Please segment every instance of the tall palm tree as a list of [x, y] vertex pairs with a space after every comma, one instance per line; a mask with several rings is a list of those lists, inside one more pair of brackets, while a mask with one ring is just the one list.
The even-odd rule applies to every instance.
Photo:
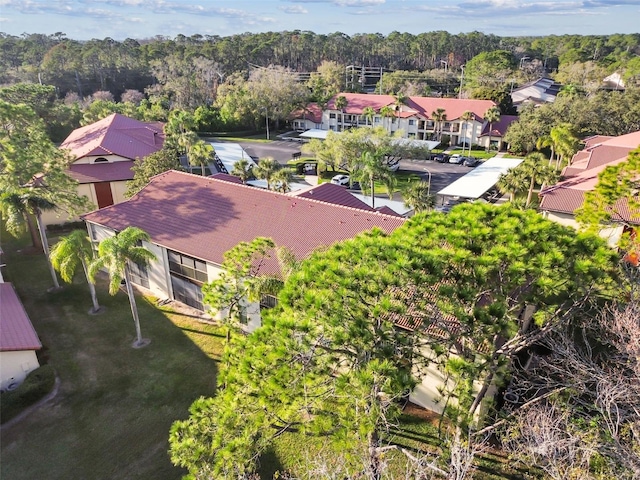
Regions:
[[[444, 123], [447, 119], [447, 115], [445, 109], [439, 108], [432, 112], [431, 116], [435, 124], [435, 131], [434, 133], [437, 139], [440, 141], [442, 140], [443, 129], [444, 127]], [[437, 134], [439, 130], [439, 135]]]
[[489, 123], [489, 141], [487, 151], [490, 151], [492, 138], [492, 128], [493, 124], [499, 121], [500, 117], [500, 111], [497, 107], [493, 106], [488, 109], [485, 113], [483, 119]]
[[[178, 140], [178, 145], [180, 146], [187, 156], [188, 164], [189, 162], [190, 167], [197, 165], [197, 163], [193, 163], [191, 157], [191, 150], [200, 140], [196, 133], [192, 131], [187, 131], [179, 135]], [[190, 172], [192, 173], [192, 168], [190, 168]]]
[[375, 111], [372, 107], [368, 106], [364, 108], [362, 113], [366, 120], [368, 126], [373, 124], [373, 119], [375, 115]]
[[538, 138], [536, 142], [536, 148], [539, 150], [549, 147], [550, 149], [550, 156], [548, 166], [554, 165], [553, 164], [555, 156], [555, 143], [550, 135], [545, 135]]
[[430, 194], [430, 187], [425, 181], [418, 181], [416, 182], [411, 182], [403, 192], [403, 198], [405, 205], [413, 209], [415, 213], [418, 213], [429, 210], [435, 205], [435, 200], [434, 196]]
[[59, 242], [55, 244], [51, 250], [50, 258], [53, 265], [64, 281], [71, 283], [80, 265], [82, 268], [89, 286], [93, 307], [89, 312], [91, 314], [96, 314], [104, 309], [98, 303], [94, 283], [89, 274], [89, 266], [95, 259], [94, 250], [86, 231], [80, 230], [75, 230], [68, 235], [60, 238]]
[[406, 105], [408, 98], [407, 96], [401, 93], [397, 93], [395, 96], [395, 102], [394, 100], [395, 108], [398, 120], [398, 127], [399, 129], [399, 124], [401, 109], [402, 105]]
[[336, 109], [340, 110], [341, 114], [341, 129], [344, 130], [344, 109], [348, 106], [348, 102], [347, 98], [342, 95], [340, 95], [335, 99], [334, 104]]
[[280, 167], [276, 160], [270, 157], [266, 157], [259, 160], [256, 166], [253, 170], [253, 173], [257, 178], [266, 180], [267, 184], [267, 189], [270, 190], [271, 186], [272, 178], [275, 173]]
[[527, 176], [529, 180], [528, 194], [525, 203], [525, 209], [530, 206], [533, 196], [533, 192], [535, 185], [541, 181], [544, 183], [553, 181], [555, 177], [555, 169], [543, 163], [546, 158], [542, 153], [538, 152], [528, 155], [520, 166], [516, 167], [523, 171], [523, 175]]
[[91, 279], [95, 279], [97, 272], [102, 269], [106, 269], [110, 277], [109, 288], [109, 293], [114, 296], [119, 290], [122, 280], [125, 280], [126, 287], [136, 331], [136, 340], [132, 346], [137, 347], [142, 347], [150, 342], [142, 338], [137, 307], [130, 277], [130, 262], [140, 265], [147, 265], [157, 257], [146, 248], [140, 245], [141, 241], [146, 241], [150, 239], [149, 235], [141, 229], [136, 227], [127, 227], [116, 235], [101, 241], [98, 248], [98, 257], [89, 265], [89, 274]]
[[252, 166], [247, 159], [242, 158], [234, 163], [231, 173], [229, 174], [236, 176], [242, 180], [243, 184], [246, 184], [247, 180], [252, 177]]
[[553, 142], [555, 150], [557, 154], [556, 165], [556, 169], [558, 170], [565, 159], [569, 159], [568, 162], [570, 162], [570, 158], [576, 153], [579, 147], [579, 140], [573, 133], [572, 125], [567, 123], [562, 123], [552, 128], [550, 133], [551, 141]]
[[61, 288], [60, 287], [55, 271], [49, 257], [50, 253], [44, 224], [42, 220], [42, 212], [47, 211], [54, 210], [56, 205], [43, 196], [38, 193], [36, 189], [25, 188], [15, 191], [4, 192], [0, 197], [0, 209], [5, 217], [7, 229], [11, 234], [16, 235], [21, 231], [22, 223], [30, 221], [30, 214], [35, 217], [40, 237], [40, 244], [44, 252], [55, 289]]
[[387, 187], [390, 198], [392, 197], [394, 188], [396, 183], [395, 178], [392, 173], [382, 160], [382, 155], [377, 152], [375, 154], [369, 151], [365, 151], [362, 155], [356, 169], [353, 173], [353, 177], [362, 183], [363, 190], [370, 190], [371, 198], [371, 206], [375, 209], [375, 181], [378, 180], [383, 182]]
[[191, 146], [188, 155], [189, 164], [193, 166], [199, 165], [201, 168], [201, 175], [205, 177], [205, 169], [214, 158], [215, 152], [213, 146], [208, 143], [201, 140], [199, 140]]
[[[382, 107], [381, 108], [379, 112], [383, 118], [383, 119], [392, 117], [396, 114], [394, 110], [390, 105], [386, 105]], [[391, 130], [389, 125], [389, 128], [384, 127], [389, 131]]]
[[[465, 127], [465, 141], [463, 144], [463, 150], [462, 155], [464, 156], [466, 140], [466, 135], [468, 132], [468, 127], [470, 123], [474, 120], [475, 116], [473, 112], [467, 110], [461, 115], [460, 119], [462, 120]], [[469, 138], [469, 154], [471, 154], [471, 145], [472, 141], [473, 133]]]

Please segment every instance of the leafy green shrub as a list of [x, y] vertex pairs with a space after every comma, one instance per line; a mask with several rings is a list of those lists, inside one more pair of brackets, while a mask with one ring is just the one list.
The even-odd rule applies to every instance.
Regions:
[[55, 383], [55, 373], [52, 367], [48, 365], [44, 365], [29, 373], [22, 384], [14, 390], [4, 392], [0, 394], [0, 423], [4, 423], [17, 415], [27, 407], [38, 401], [51, 391]]

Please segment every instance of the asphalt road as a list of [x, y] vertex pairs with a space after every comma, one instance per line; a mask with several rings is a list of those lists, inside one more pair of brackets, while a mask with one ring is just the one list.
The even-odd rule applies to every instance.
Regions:
[[[436, 193], [467, 173], [472, 169], [461, 165], [442, 163], [429, 160], [400, 160], [400, 170], [417, 174], [421, 177], [423, 181], [429, 181], [429, 173], [431, 173], [431, 193]], [[240, 142], [240, 144], [247, 153], [255, 160], [266, 157], [272, 157], [281, 164], [284, 165], [292, 158], [293, 154], [301, 151], [301, 144], [295, 142], [276, 140], [268, 143], [248, 142]]]

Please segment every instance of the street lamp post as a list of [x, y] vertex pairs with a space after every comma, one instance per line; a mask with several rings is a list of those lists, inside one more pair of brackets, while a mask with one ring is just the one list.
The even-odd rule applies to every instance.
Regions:
[[428, 175], [428, 185], [427, 196], [431, 195], [430, 194], [431, 182], [431, 173], [428, 169], [423, 167], [424, 171], [426, 171]]
[[462, 97], [462, 88], [463, 84], [464, 72], [465, 65], [461, 65], [461, 74], [459, 92], [459, 99], [463, 98]]

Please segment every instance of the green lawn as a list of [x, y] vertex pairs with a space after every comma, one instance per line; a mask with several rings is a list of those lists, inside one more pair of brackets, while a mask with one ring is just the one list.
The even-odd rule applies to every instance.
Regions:
[[151, 345], [139, 350], [130, 347], [136, 335], [126, 295], [119, 292], [114, 298], [108, 295], [104, 284], [98, 284], [99, 301], [108, 308], [101, 316], [88, 316], [87, 311], [91, 305], [88, 289], [81, 283], [74, 284], [57, 293], [46, 293], [52, 282], [42, 255], [22, 255], [15, 252], [18, 245], [3, 233], [4, 279], [14, 283], [44, 346], [42, 356], [56, 371], [60, 381], [59, 391], [52, 401], [34, 411], [23, 420], [9, 428], [2, 427], [0, 477], [15, 480], [88, 478], [103, 479], [178, 479], [185, 472], [171, 465], [168, 454], [168, 431], [173, 420], [187, 417], [189, 405], [200, 395], [212, 395], [215, 390], [217, 363], [221, 350], [222, 336], [216, 328], [196, 321], [192, 318], [156, 308], [153, 298], [138, 298], [143, 337], [151, 339]]
[[[405, 171], [400, 170], [394, 173], [397, 182], [394, 192], [401, 192], [413, 181], [420, 181], [420, 177], [414, 173], [410, 173]], [[338, 174], [345, 174], [348, 172], [338, 171], [325, 171], [320, 174], [319, 183], [329, 182], [331, 178]], [[388, 192], [387, 186], [380, 182], [376, 181], [375, 184], [375, 194], [387, 194]]]
[[[54, 368], [60, 381], [58, 393], [51, 401], [37, 408], [22, 420], [1, 429], [0, 456], [0, 478], [16, 480], [48, 479], [133, 479], [178, 480], [185, 472], [170, 463], [168, 452], [168, 432], [173, 421], [187, 417], [189, 405], [200, 395], [213, 395], [224, 335], [218, 328], [198, 321], [186, 314], [180, 314], [156, 306], [153, 297], [137, 297], [143, 336], [152, 340], [151, 344], [141, 349], [132, 349], [135, 331], [126, 295], [121, 292], [112, 297], [107, 294], [104, 278], [98, 285], [99, 302], [108, 308], [101, 316], [88, 316], [87, 311], [91, 305], [88, 289], [78, 276], [77, 282], [56, 293], [46, 293], [51, 281], [43, 256], [18, 253], [16, 249], [25, 247], [25, 240], [16, 242], [2, 232], [6, 281], [14, 282], [44, 346], [42, 360]], [[260, 473], [263, 479], [271, 479], [276, 470], [296, 470], [327, 451], [326, 439], [305, 437], [295, 433], [285, 433], [277, 439], [272, 449], [262, 457]], [[399, 427], [389, 432], [389, 440], [412, 449], [433, 451], [437, 443], [436, 428], [432, 421], [405, 415]], [[506, 461], [481, 458], [484, 479], [519, 478], [505, 473]]]

